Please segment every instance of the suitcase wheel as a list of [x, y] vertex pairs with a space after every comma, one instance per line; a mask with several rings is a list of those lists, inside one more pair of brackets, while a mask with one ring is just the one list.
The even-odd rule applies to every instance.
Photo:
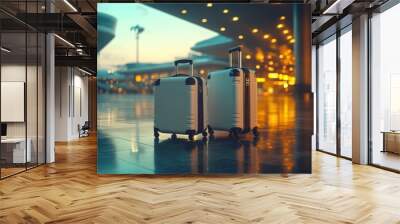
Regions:
[[235, 129], [232, 129], [229, 133], [229, 137], [233, 137], [235, 139], [239, 139], [239, 130]]
[[172, 140], [176, 140], [177, 139], [177, 135], [175, 133], [173, 134], [172, 134], [171, 138]]
[[194, 140], [194, 135], [193, 134], [189, 134], [189, 140], [192, 141]]
[[157, 138], [159, 137], [159, 133], [157, 129], [154, 129], [154, 137]]
[[208, 132], [210, 136], [213, 136], [214, 134], [214, 130], [210, 127], [212, 126], [208, 126]]
[[252, 130], [252, 132], [255, 138], [256, 136], [256, 139], [259, 135], [259, 132], [257, 127], [254, 127]]

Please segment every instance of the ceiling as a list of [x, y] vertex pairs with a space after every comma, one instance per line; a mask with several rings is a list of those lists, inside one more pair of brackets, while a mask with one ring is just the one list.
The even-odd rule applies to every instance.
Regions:
[[55, 41], [56, 65], [64, 65], [79, 66], [92, 72], [96, 72], [96, 60], [97, 34], [96, 30], [97, 22], [96, 12], [97, 0], [68, 0], [68, 4], [62, 0], [52, 0], [50, 4], [46, 5], [44, 0], [32, 1], [2, 0], [0, 3], [0, 23], [2, 30], [3, 46], [13, 50], [7, 56], [15, 61], [22, 60], [24, 55], [28, 55], [27, 59], [32, 58], [37, 50], [36, 46], [29, 43], [33, 36], [28, 33], [27, 37], [28, 45], [25, 42], [25, 30], [34, 33], [53, 32], [57, 34]]
[[[252, 46], [264, 49], [269, 50], [271, 46], [270, 41], [275, 38], [278, 44], [287, 44], [286, 35], [283, 35], [283, 30], [293, 33], [293, 5], [279, 4], [272, 5], [260, 4], [248, 4], [216, 3], [208, 6], [204, 3], [195, 4], [189, 3], [173, 3], [153, 4], [149, 3], [148, 6], [155, 8], [216, 32], [221, 35], [231, 38], [235, 44], [241, 44], [247, 46]], [[282, 28], [277, 28], [279, 23], [285, 26]], [[184, 9], [186, 14], [181, 14]], [[237, 21], [232, 20], [237, 17]], [[265, 35], [269, 35], [267, 39]], [[204, 19], [208, 20], [205, 23]], [[221, 31], [222, 26], [224, 29]]]

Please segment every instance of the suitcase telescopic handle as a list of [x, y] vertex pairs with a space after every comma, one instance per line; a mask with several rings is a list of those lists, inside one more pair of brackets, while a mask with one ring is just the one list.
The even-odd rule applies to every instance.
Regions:
[[229, 55], [230, 67], [233, 67], [233, 55], [236, 51], [238, 54], [238, 60], [239, 68], [243, 67], [242, 66], [242, 50], [241, 46], [239, 46], [229, 49]]
[[178, 74], [178, 65], [181, 64], [190, 64], [191, 66], [191, 76], [195, 75], [194, 74], [193, 60], [189, 59], [180, 59], [182, 60], [177, 60], [174, 62], [176, 71], [176, 74]]

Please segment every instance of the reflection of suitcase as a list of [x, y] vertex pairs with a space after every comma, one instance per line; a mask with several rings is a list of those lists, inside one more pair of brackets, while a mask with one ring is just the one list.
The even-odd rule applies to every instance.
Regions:
[[204, 166], [206, 173], [211, 174], [234, 174], [243, 173], [243, 168], [246, 162], [243, 157], [243, 148], [242, 144], [238, 141], [234, 141], [229, 138], [218, 138], [209, 141], [205, 149], [203, 154]]
[[[242, 54], [240, 46], [229, 50], [230, 62], [231, 67], [226, 69], [209, 73], [208, 78], [208, 96], [209, 131], [211, 135], [214, 130], [219, 130], [230, 131], [236, 138], [240, 132], [241, 133], [252, 131], [255, 136], [258, 136], [257, 123], [257, 86], [255, 72], [246, 68], [242, 68]], [[233, 60], [232, 56], [236, 51], [239, 56], [239, 67], [233, 67]]]
[[181, 139], [174, 140], [168, 139], [160, 142], [155, 141], [154, 146], [154, 158], [155, 174], [194, 174], [203, 173], [203, 163], [202, 165], [203, 148], [207, 145], [206, 141], [188, 141]]
[[[170, 77], [158, 79], [155, 83], [155, 101], [154, 136], [158, 139], [159, 132], [172, 133], [172, 138], [176, 138], [176, 134], [185, 134], [189, 135], [189, 139], [193, 141], [194, 135], [201, 133], [205, 136], [207, 136], [207, 92], [206, 81], [202, 78], [197, 76], [193, 76], [193, 60], [181, 60], [175, 61], [176, 75]], [[178, 65], [184, 63], [189, 63], [191, 66], [191, 76], [182, 74], [178, 74]]]

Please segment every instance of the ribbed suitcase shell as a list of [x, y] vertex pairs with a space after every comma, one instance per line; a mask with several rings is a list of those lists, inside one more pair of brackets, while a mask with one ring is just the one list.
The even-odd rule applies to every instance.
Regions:
[[165, 133], [182, 134], [195, 135], [204, 132], [207, 128], [208, 123], [207, 110], [207, 91], [206, 80], [198, 76], [178, 75], [162, 78], [156, 81], [154, 85], [155, 103], [154, 127], [157, 131]]
[[[214, 130], [222, 130], [229, 131], [235, 128], [240, 128], [240, 132], [247, 132], [258, 126], [257, 125], [257, 85], [254, 71], [241, 68], [231, 68], [223, 70], [209, 73], [208, 80], [208, 102], [209, 126]], [[246, 82], [248, 86], [247, 93], [245, 91]]]
[[[191, 77], [188, 76], [184, 77], [171, 77], [160, 79], [159, 85], [155, 85], [155, 128], [159, 129], [160, 132], [180, 134], [188, 134], [188, 131], [195, 130], [195, 134], [200, 133], [207, 128], [207, 113], [204, 113], [207, 109], [207, 91], [204, 79], [197, 77]], [[198, 94], [203, 94], [203, 115], [199, 113], [198, 107], [202, 105], [198, 101]], [[199, 128], [199, 117], [203, 116], [203, 127], [201, 131]], [[189, 80], [194, 80], [195, 84], [190, 85], [188, 84]], [[199, 86], [199, 79], [202, 79], [203, 85]], [[201, 93], [198, 92], [200, 87], [202, 89]]]

